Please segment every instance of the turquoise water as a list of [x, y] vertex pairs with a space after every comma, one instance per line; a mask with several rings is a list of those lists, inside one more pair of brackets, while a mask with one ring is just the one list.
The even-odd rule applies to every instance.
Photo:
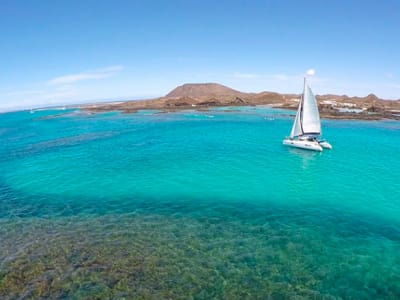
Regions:
[[293, 112], [260, 107], [217, 108], [206, 112], [189, 111], [168, 113], [147, 110], [132, 114], [110, 113], [90, 114], [77, 110], [6, 113], [0, 116], [0, 298], [37, 298], [108, 299], [113, 298], [178, 299], [399, 299], [400, 292], [400, 122], [323, 120], [324, 135], [333, 146], [334, 150], [317, 153], [287, 148], [281, 144], [283, 137], [289, 133], [293, 119]]

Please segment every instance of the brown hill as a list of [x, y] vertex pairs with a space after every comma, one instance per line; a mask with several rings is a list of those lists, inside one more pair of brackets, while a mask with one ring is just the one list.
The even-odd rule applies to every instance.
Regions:
[[245, 93], [240, 92], [233, 89], [220, 84], [214, 83], [190, 83], [179, 86], [166, 95], [165, 97], [191, 97], [195, 98], [202, 97], [209, 97], [230, 96], [243, 96]]

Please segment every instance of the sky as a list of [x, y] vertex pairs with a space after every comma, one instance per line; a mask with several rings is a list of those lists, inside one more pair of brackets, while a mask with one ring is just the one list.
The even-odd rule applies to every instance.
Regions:
[[309, 71], [310, 83], [315, 94], [346, 94], [350, 96], [367, 96], [370, 92], [387, 99], [400, 99], [400, 0], [334, 0], [254, 0], [250, 1], [232, 0], [228, 1], [190, 0], [126, 0], [0, 0], [0, 111], [16, 109], [89, 102], [150, 98], [164, 95], [177, 86], [187, 83], [216, 82], [244, 92], [274, 91], [284, 93], [302, 93], [302, 77]]

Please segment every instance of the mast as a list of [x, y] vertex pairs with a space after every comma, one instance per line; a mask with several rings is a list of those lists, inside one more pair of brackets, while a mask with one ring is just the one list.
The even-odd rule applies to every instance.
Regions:
[[304, 134], [303, 123], [303, 110], [304, 102], [303, 104], [304, 98], [306, 87], [306, 77], [304, 77], [303, 84], [303, 92], [301, 96], [301, 109], [300, 120], [300, 124], [302, 132], [302, 134]]
[[296, 137], [302, 135], [303, 133], [301, 118], [302, 110], [302, 106], [304, 91], [303, 94], [300, 99], [298, 109], [295, 118], [290, 135], [290, 138]]

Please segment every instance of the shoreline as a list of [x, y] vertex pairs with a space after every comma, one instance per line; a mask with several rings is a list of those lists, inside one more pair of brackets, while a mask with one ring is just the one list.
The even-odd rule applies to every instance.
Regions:
[[[254, 106], [252, 107], [268, 106], [274, 109], [281, 109], [293, 111], [297, 111], [297, 107], [289, 106], [282, 103], [277, 103], [273, 104], [269, 103], [261, 104], [244, 104], [228, 103], [225, 105], [179, 105], [175, 106], [165, 105], [160, 105], [160, 103], [154, 103], [154, 100], [142, 100], [138, 101], [130, 101], [115, 103], [111, 103], [79, 106], [80, 109], [93, 113], [98, 113], [114, 111], [119, 111], [123, 113], [135, 113], [141, 110], [157, 110], [161, 113], [176, 112], [188, 110], [201, 111], [208, 111], [213, 108]], [[392, 120], [400, 120], [400, 116], [387, 111], [375, 112], [362, 111], [360, 112], [340, 112], [339, 110], [333, 109], [326, 110], [320, 108], [320, 115], [321, 119], [348, 120], [361, 120], [374, 121], [387, 119]]]
[[[281, 94], [276, 92], [266, 91], [258, 93], [253, 93], [241, 92], [216, 83], [188, 83], [177, 87], [165, 96], [146, 100], [129, 100], [116, 103], [103, 103], [91, 104], [80, 106], [85, 110], [93, 112], [116, 111], [121, 111], [125, 113], [132, 113], [142, 110], [152, 109], [164, 112], [187, 110], [207, 111], [211, 108], [220, 107], [251, 106], [267, 105], [277, 109], [297, 110], [301, 96], [300, 94]], [[326, 95], [317, 95], [316, 97], [321, 118], [336, 119], [345, 119], [378, 120], [387, 119], [400, 120], [400, 100], [386, 100], [378, 98], [375, 94], [370, 94], [365, 97], [350, 97], [346, 95], [337, 95], [330, 94]]]

